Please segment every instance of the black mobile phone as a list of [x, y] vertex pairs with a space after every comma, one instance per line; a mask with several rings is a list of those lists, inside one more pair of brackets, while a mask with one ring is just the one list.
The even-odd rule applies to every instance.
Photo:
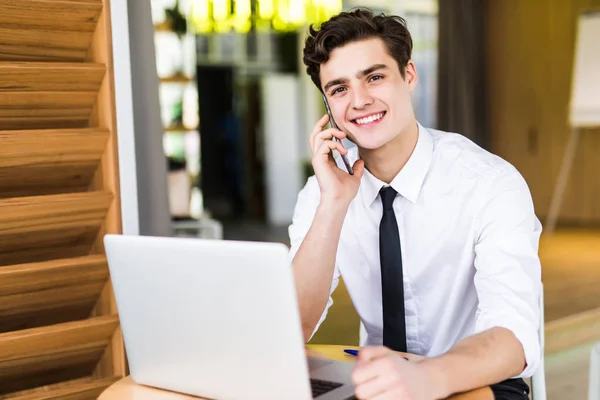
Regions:
[[[331, 112], [328, 102], [324, 93], [322, 93], [322, 97], [329, 117], [329, 123], [331, 127], [339, 130], [339, 128], [335, 122], [335, 121]], [[347, 170], [350, 175], [353, 175], [353, 171], [352, 167], [349, 162], [347, 155], [344, 155], [340, 154]], [[335, 140], [341, 143], [340, 139], [334, 136], [334, 140]]]

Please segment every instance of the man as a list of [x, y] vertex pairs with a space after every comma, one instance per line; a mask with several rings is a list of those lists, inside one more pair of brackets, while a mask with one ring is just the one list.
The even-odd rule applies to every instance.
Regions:
[[[344, 12], [324, 23], [318, 31], [311, 27], [304, 51], [304, 62], [315, 85], [324, 93], [340, 130], [327, 128], [327, 114], [318, 121], [309, 139], [314, 173], [299, 194], [290, 233], [292, 261], [305, 341], [309, 340], [324, 319], [341, 275], [368, 334], [366, 346], [361, 349], [353, 377], [359, 399], [437, 399], [490, 384], [496, 398], [527, 399], [528, 388], [521, 378], [533, 375], [542, 356], [537, 333], [539, 313], [538, 300], [541, 284], [541, 268], [537, 254], [541, 226], [535, 215], [528, 186], [514, 166], [485, 151], [461, 135], [424, 128], [415, 119], [410, 97], [419, 80], [411, 56], [412, 40], [403, 18], [374, 14], [365, 9]], [[334, 150], [349, 157], [353, 170], [352, 176], [332, 155]], [[357, 146], [348, 151], [333, 137], [350, 139]], [[396, 351], [409, 353], [408, 360]]]

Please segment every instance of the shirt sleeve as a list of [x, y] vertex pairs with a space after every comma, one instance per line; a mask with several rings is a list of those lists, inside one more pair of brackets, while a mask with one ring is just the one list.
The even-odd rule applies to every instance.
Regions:
[[540, 364], [542, 351], [538, 333], [540, 313], [539, 300], [541, 285], [541, 268], [538, 252], [541, 225], [534, 212], [533, 203], [529, 189], [523, 177], [514, 169], [507, 174], [493, 181], [489, 188], [479, 221], [480, 230], [475, 247], [475, 284], [479, 300], [476, 322], [476, 332], [481, 332], [494, 327], [503, 327], [513, 332], [522, 345], [526, 361], [526, 367], [516, 378], [527, 378], [533, 375]]
[[[320, 201], [320, 191], [316, 177], [311, 176], [304, 187], [299, 193], [294, 212], [292, 222], [288, 229], [290, 240], [289, 262], [292, 262], [311, 226], [318, 206]], [[334, 302], [331, 295], [338, 286], [340, 274], [337, 263], [334, 268], [329, 298], [325, 308], [320, 318], [311, 335], [311, 339], [315, 334], [326, 317], [329, 309]]]

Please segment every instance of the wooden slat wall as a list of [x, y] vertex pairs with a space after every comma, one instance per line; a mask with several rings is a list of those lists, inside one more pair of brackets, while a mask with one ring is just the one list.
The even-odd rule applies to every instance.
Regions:
[[[547, 215], [554, 188], [570, 132], [568, 124], [568, 112], [577, 18], [583, 9], [600, 8], [600, 0], [501, 0], [486, 0], [486, 86], [488, 111], [491, 133], [491, 150], [515, 165], [527, 180], [533, 196], [537, 214], [543, 221]], [[566, 190], [558, 222], [570, 224], [600, 224], [600, 181], [595, 177], [600, 168], [600, 129], [586, 131], [582, 136]]]
[[[114, 79], [112, 71], [113, 62], [111, 49], [112, 35], [110, 20], [110, 0], [102, 0], [103, 13], [101, 13], [86, 60], [90, 62], [109, 66], [106, 77], [100, 88], [95, 108], [91, 116], [91, 122], [96, 126], [110, 130], [113, 134], [109, 136], [109, 139], [94, 180], [93, 187], [102, 187], [115, 193], [119, 192], [117, 140], [116, 131], [116, 114], [114, 98]], [[104, 377], [113, 374], [120, 376], [125, 376], [127, 372], [124, 347], [120, 328], [117, 328], [113, 340], [102, 357], [95, 371], [95, 376]], [[121, 224], [119, 203], [117, 199], [108, 211], [105, 223], [102, 227], [95, 242], [95, 252], [103, 253], [104, 249], [102, 239], [105, 233], [111, 233], [120, 231]], [[118, 313], [110, 281], [108, 281], [91, 315], [110, 315]]]
[[116, 308], [102, 244], [104, 233], [121, 233], [117, 155], [116, 116], [115, 111], [109, 0], [2, 0], [0, 4], [0, 169], [0, 398], [28, 400], [41, 399], [95, 399], [105, 388], [126, 374], [126, 362]]

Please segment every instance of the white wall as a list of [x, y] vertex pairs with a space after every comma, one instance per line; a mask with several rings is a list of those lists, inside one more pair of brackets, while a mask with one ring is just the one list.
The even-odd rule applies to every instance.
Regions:
[[130, 48], [129, 43], [127, 2], [114, 2], [111, 6], [112, 40], [113, 60], [113, 66], [115, 93], [119, 172], [120, 176], [121, 213], [123, 234], [132, 235], [139, 235], [139, 218], [135, 145], [135, 136], [133, 116], [130, 56]]
[[155, 64], [154, 43], [154, 32], [149, 1], [130, 0], [111, 2], [111, 13], [112, 38], [119, 161], [120, 184], [122, 208], [123, 234], [172, 236], [172, 232], [167, 193], [167, 169], [162, 146], [163, 131], [158, 100], [158, 81]]
[[265, 156], [265, 172], [267, 207], [267, 219], [270, 224], [279, 225], [285, 225], [291, 222], [298, 193], [303, 184], [302, 169], [302, 158], [298, 140], [301, 134], [300, 121], [302, 113], [300, 106], [300, 85], [298, 77], [292, 74], [277, 74], [273, 73], [264, 76], [261, 81], [262, 102], [262, 117], [264, 134]]

